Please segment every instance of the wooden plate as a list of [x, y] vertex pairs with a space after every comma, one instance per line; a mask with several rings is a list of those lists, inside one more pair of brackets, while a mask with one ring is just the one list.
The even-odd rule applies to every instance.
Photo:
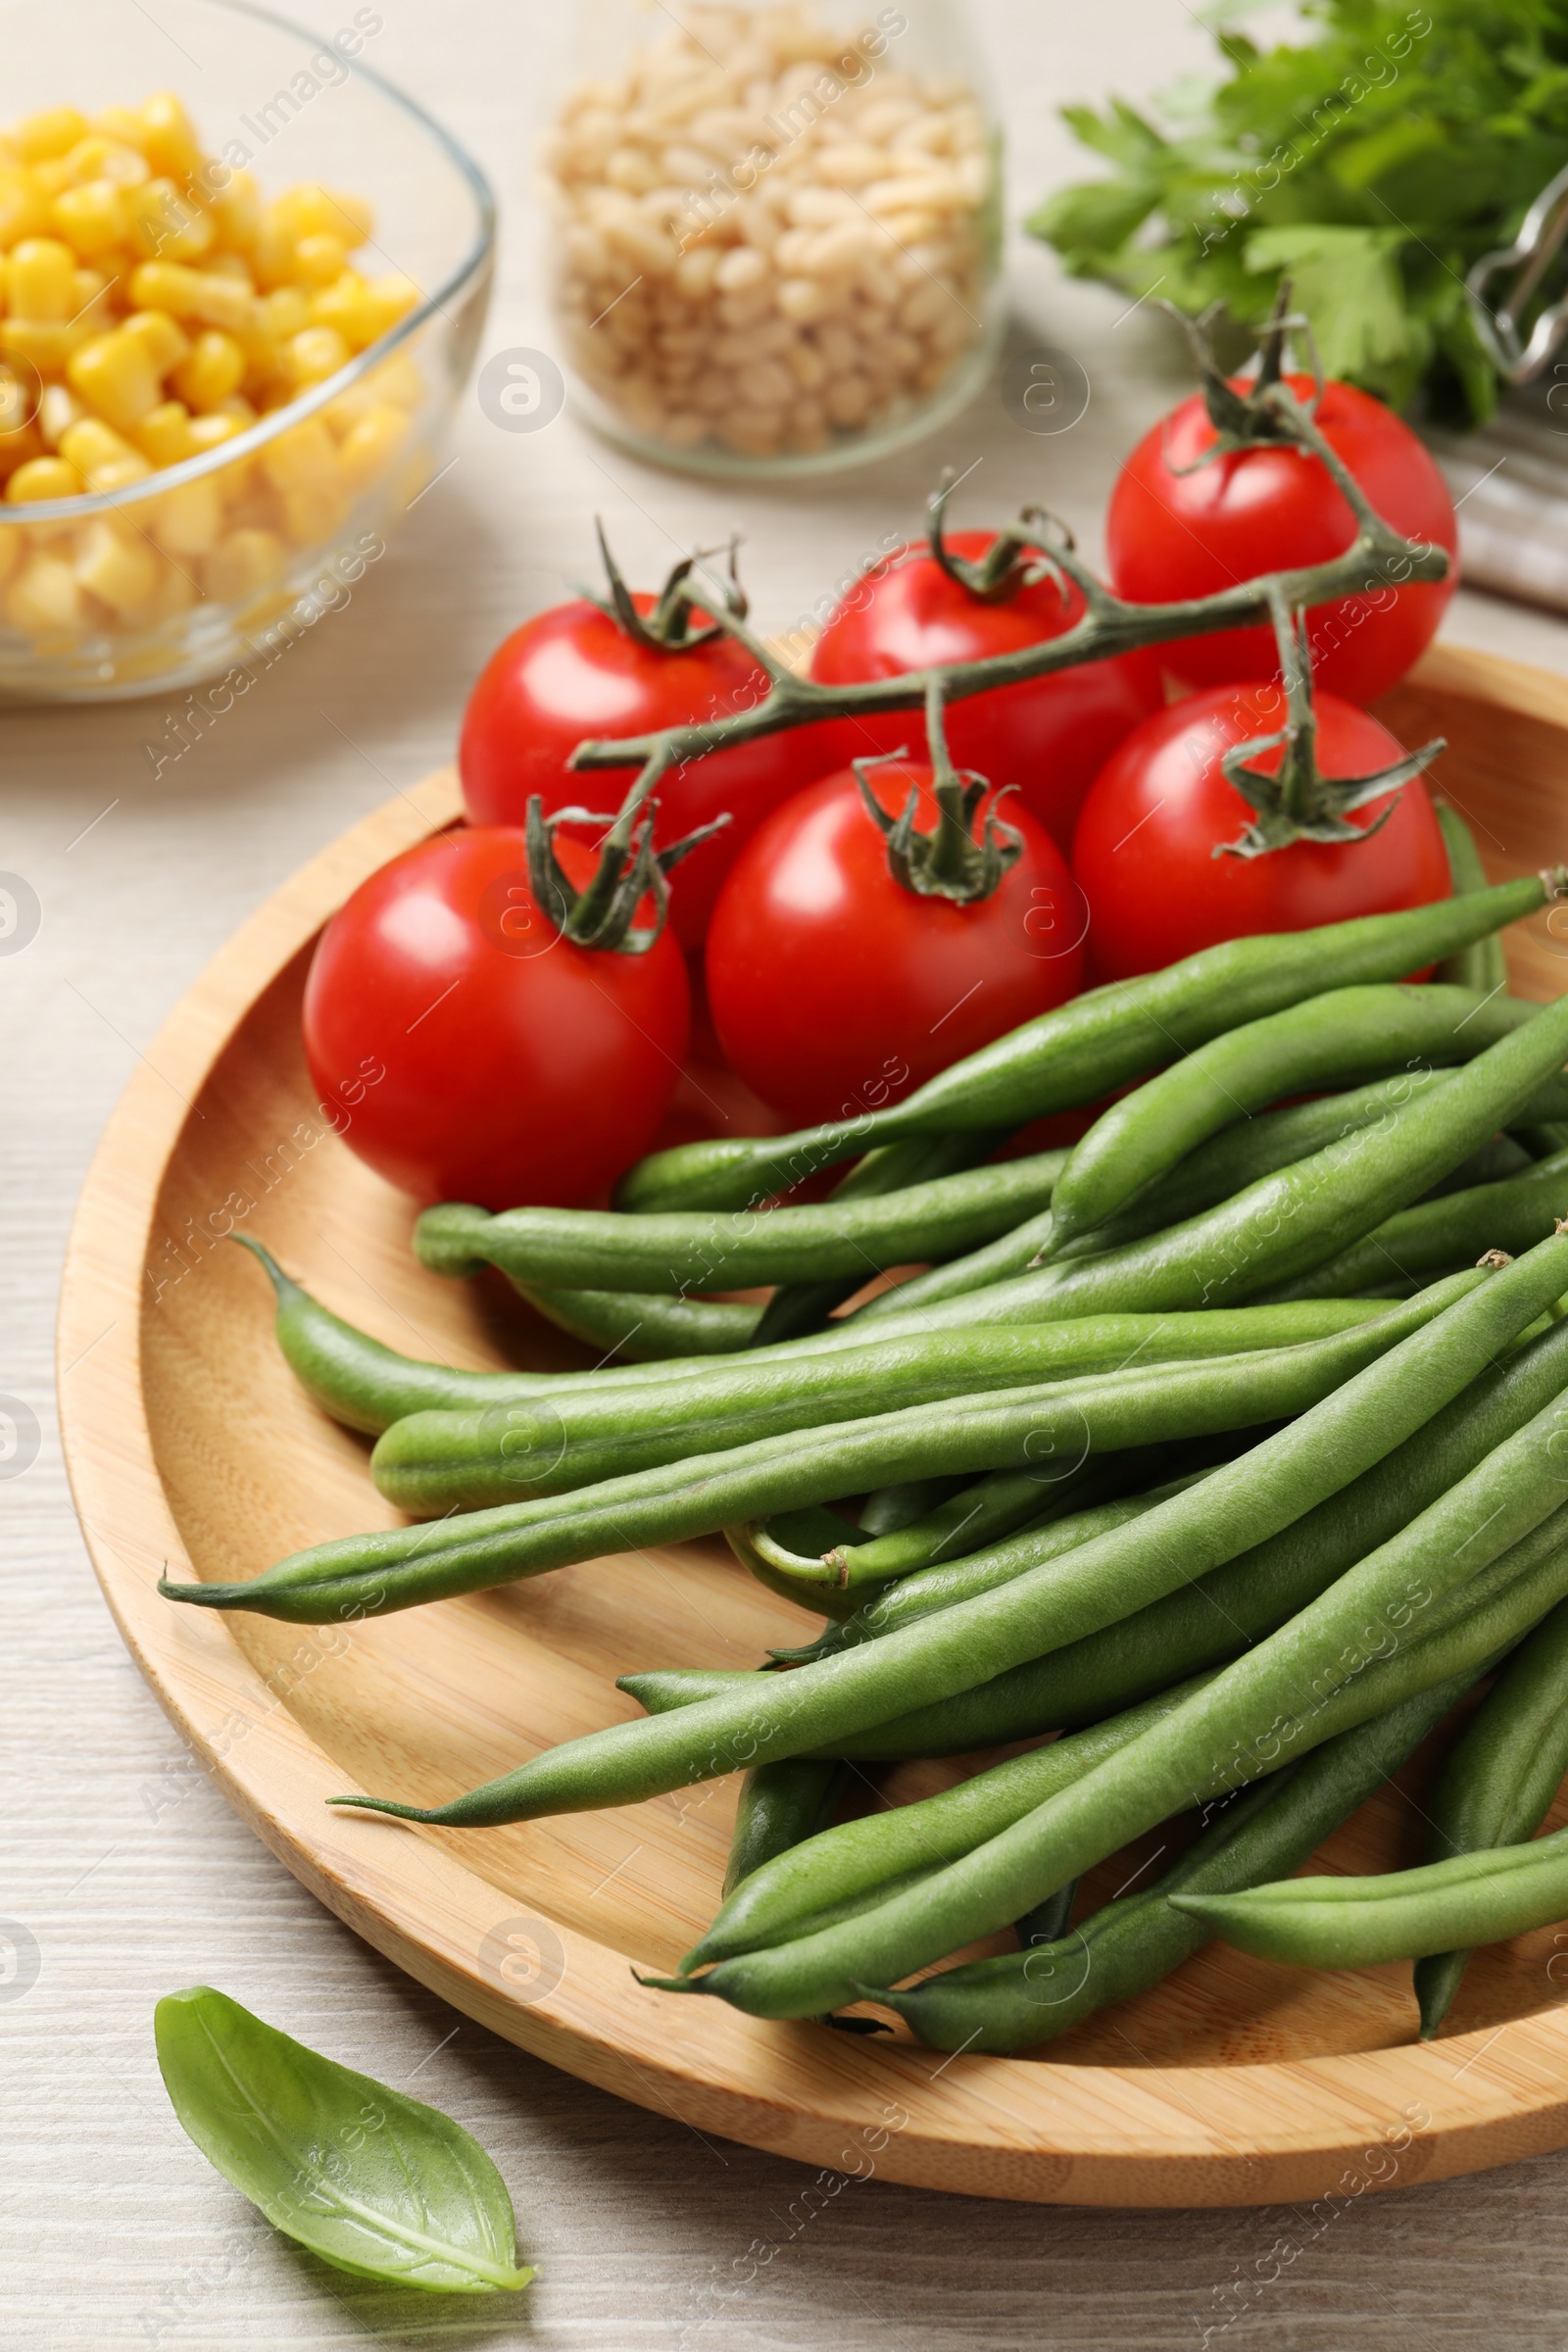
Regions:
[[[1568, 2013], [1557, 2006], [1568, 1937], [1546, 1930], [1476, 1962], [1449, 2036], [1418, 2046], [1407, 1970], [1300, 1976], [1214, 1947], [1147, 1998], [1095, 2018], [1033, 2060], [935, 2056], [916, 2046], [751, 2021], [714, 2002], [642, 1990], [627, 1963], [668, 1966], [716, 1903], [734, 1793], [726, 1782], [628, 1809], [482, 1833], [432, 1833], [326, 1808], [327, 1794], [356, 1787], [434, 1801], [561, 1740], [633, 1711], [612, 1678], [639, 1665], [743, 1664], [809, 1621], [752, 1583], [715, 1543], [599, 1561], [518, 1587], [339, 1630], [205, 1614], [159, 1600], [156, 1576], [245, 1577], [299, 1544], [389, 1520], [368, 1484], [365, 1443], [329, 1423], [299, 1395], [272, 1346], [269, 1294], [254, 1261], [219, 1238], [241, 1223], [332, 1306], [411, 1353], [500, 1364], [506, 1340], [539, 1362], [567, 1360], [566, 1344], [522, 1320], [503, 1334], [494, 1298], [422, 1274], [406, 1248], [412, 1212], [327, 1131], [303, 1066], [297, 1014], [311, 944], [322, 920], [371, 869], [457, 814], [450, 772], [359, 824], [276, 894], [215, 959], [159, 1035], [117, 1108], [87, 1179], [69, 1252], [60, 1320], [61, 1411], [74, 1495], [104, 1591], [130, 1649], [184, 1738], [265, 1840], [338, 1916], [417, 1979], [502, 2034], [630, 2100], [818, 2167], [1039, 2202], [1220, 2206], [1314, 2198], [1496, 2164], [1568, 2142]], [[1568, 850], [1568, 683], [1470, 653], [1438, 651], [1388, 708], [1404, 740], [1449, 736], [1441, 781], [1473, 819], [1494, 876], [1530, 870]], [[1420, 1859], [1422, 1820], [1410, 1798], [1387, 1790], [1325, 1849], [1330, 1863], [1361, 1869]], [[1515, 951], [1516, 985], [1543, 998], [1564, 986], [1568, 949], [1541, 916]], [[958, 1767], [904, 1768], [893, 1794], [941, 1786]], [[1143, 1849], [1099, 1874], [1103, 1895], [1135, 1868]]]

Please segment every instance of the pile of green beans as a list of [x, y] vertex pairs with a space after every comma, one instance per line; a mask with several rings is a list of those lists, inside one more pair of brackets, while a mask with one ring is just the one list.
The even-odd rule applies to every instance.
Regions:
[[[1535, 1840], [1568, 1762], [1568, 999], [1538, 1008], [1507, 996], [1495, 930], [1568, 890], [1568, 869], [1486, 890], [1460, 819], [1443, 813], [1458, 896], [1426, 908], [1210, 949], [1163, 972], [1094, 991], [970, 1056], [900, 1102], [798, 1135], [687, 1145], [630, 1170], [611, 1210], [429, 1208], [415, 1230], [419, 1262], [454, 1279], [496, 1267], [539, 1312], [600, 1352], [592, 1370], [482, 1371], [413, 1359], [352, 1328], [242, 1238], [271, 1280], [281, 1352], [325, 1411], [373, 1437], [379, 1493], [420, 1522], [319, 1543], [243, 1583], [162, 1586], [176, 1600], [310, 1623], [384, 1613], [693, 1536], [723, 1534], [750, 1573], [828, 1622], [749, 1671], [651, 1671], [622, 1678], [645, 1714], [567, 1741], [433, 1809], [371, 1795], [334, 1800], [439, 1826], [472, 1828], [626, 1803], [744, 1771], [721, 1910], [665, 1984], [765, 2017], [820, 2019], [860, 2000], [883, 2004], [933, 2048], [1026, 2049], [1153, 1984], [1216, 1936], [1309, 1966], [1411, 1956], [1424, 2034], [1447, 2013], [1474, 1943], [1568, 1910], [1568, 1838]], [[1288, 1878], [1479, 1680], [1506, 1663], [1443, 1768], [1426, 1869], [1367, 1883]], [[1160, 1879], [1070, 1927], [1082, 1873], [1197, 1806], [1201, 1825]], [[939, 1795], [834, 1822], [850, 1773], [881, 1762], [969, 1754], [984, 1766]], [[1072, 1148], [995, 1157], [1032, 1119], [1094, 1105]], [[902, 1980], [1009, 1927], [1023, 1948], [901, 1986]], [[827, 1200], [779, 1200], [807, 1177], [849, 1162]], [[882, 1275], [927, 1266], [842, 1312]], [[768, 1286], [767, 1304], [713, 1295]]]
[[[1127, 1615], [1274, 1533], [1384, 1456], [1458, 1393], [1568, 1285], [1567, 1232], [1486, 1278], [1264, 1443], [1185, 1494], [953, 1612], [926, 1619], [885, 1638], [670, 1714], [615, 1725], [576, 1740], [420, 1818], [471, 1827], [635, 1800], [733, 1770], [737, 1740], [755, 1743], [741, 1761], [761, 1762], [813, 1749], [847, 1753], [832, 1743], [920, 1704], [945, 1698]], [[530, 1503], [479, 1517], [513, 1523], [489, 1540], [516, 1544], [515, 1522], [563, 1506]], [[412, 1573], [437, 1576], [452, 1553], [425, 1528], [426, 1556]], [[267, 1580], [249, 1586], [186, 1588], [196, 1597], [216, 1591], [238, 1606]], [[1213, 1367], [1200, 1366], [1166, 1376], [1191, 1381], [1213, 1380]], [[1051, 1892], [1057, 1879], [1026, 1894], [1010, 1917]], [[316, 1592], [322, 1588], [321, 1566], [302, 1555]], [[1246, 1359], [1245, 1382], [1255, 1385], [1257, 1359]], [[1506, 1501], [1498, 1506], [1499, 1529], [1511, 1525]]]
[[687, 1208], [747, 1209], [821, 1168], [885, 1143], [971, 1128], [1009, 1127], [1095, 1101], [1237, 1026], [1336, 987], [1399, 979], [1531, 913], [1568, 884], [1568, 868], [1402, 912], [1362, 918], [1310, 931], [1238, 939], [1201, 952], [1160, 971], [1081, 997], [1018, 1029], [947, 1070], [895, 1106], [852, 1113], [835, 1123], [784, 1137], [697, 1143], [655, 1154], [628, 1172], [617, 1191], [617, 1205], [638, 1212]]
[[1099, 2010], [1148, 1991], [1213, 1939], [1216, 1932], [1200, 1916], [1171, 1902], [1177, 1894], [1225, 1895], [1293, 1872], [1401, 1765], [1464, 1694], [1471, 1678], [1465, 1671], [1328, 1742], [1278, 1774], [1250, 1785], [1208, 1824], [1173, 1865], [1145, 1889], [1111, 1900], [1073, 1932], [1046, 1944], [939, 1972], [905, 1990], [859, 1985], [860, 1996], [896, 2013], [932, 2048], [1009, 2054], [1054, 2039]]

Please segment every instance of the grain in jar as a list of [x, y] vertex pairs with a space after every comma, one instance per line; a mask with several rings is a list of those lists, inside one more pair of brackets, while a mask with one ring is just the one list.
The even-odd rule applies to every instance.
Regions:
[[801, 0], [775, 5], [697, 6], [622, 49], [608, 71], [568, 92], [542, 149], [557, 306], [567, 353], [589, 396], [589, 415], [617, 437], [647, 444], [655, 454], [781, 463], [790, 469], [913, 433], [984, 361], [994, 332], [998, 205], [996, 136], [969, 74], [943, 69], [940, 47], [900, 9], [884, 8], [845, 32]]

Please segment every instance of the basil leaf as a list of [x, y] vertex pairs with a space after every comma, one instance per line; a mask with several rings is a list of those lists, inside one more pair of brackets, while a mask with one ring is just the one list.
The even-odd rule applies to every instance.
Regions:
[[166, 2086], [182, 2127], [212, 2164], [282, 2230], [336, 2267], [352, 2274], [434, 2292], [476, 2292], [526, 2286], [535, 2272], [515, 2267], [514, 2217], [502, 2176], [477, 2142], [445, 2115], [316, 2053], [211, 1987], [198, 1986], [162, 1998], [154, 2014], [158, 2056]]

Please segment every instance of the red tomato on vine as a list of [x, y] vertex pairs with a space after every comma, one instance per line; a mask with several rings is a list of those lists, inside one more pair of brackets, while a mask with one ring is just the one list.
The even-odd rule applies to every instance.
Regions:
[[[1364, 838], [1338, 842], [1299, 838], [1254, 855], [1228, 855], [1225, 845], [1245, 839], [1254, 809], [1223, 772], [1222, 759], [1243, 745], [1277, 735], [1285, 723], [1286, 700], [1278, 685], [1261, 682], [1215, 687], [1178, 702], [1148, 720], [1113, 754], [1085, 802], [1073, 845], [1072, 866], [1090, 912], [1090, 957], [1097, 979], [1109, 981], [1155, 969], [1219, 941], [1250, 934], [1287, 931], [1422, 905], [1450, 895], [1451, 878], [1443, 838], [1425, 787], [1418, 778], [1363, 804], [1346, 818]], [[1403, 748], [1371, 714], [1327, 693], [1315, 695], [1315, 762], [1326, 780], [1365, 776], [1405, 762]], [[1279, 743], [1246, 762], [1253, 774], [1278, 777], [1287, 753]]]
[[[1030, 647], [1058, 638], [1081, 619], [1086, 606], [1080, 589], [1044, 569], [1022, 524], [1009, 532], [962, 531], [944, 537], [939, 493], [928, 545], [906, 545], [871, 570], [841, 599], [813, 649], [809, 674], [826, 685], [879, 679]], [[1137, 651], [952, 702], [944, 716], [954, 765], [1017, 788], [1016, 800], [1066, 848], [1080, 806], [1096, 774], [1117, 743], [1162, 701], [1158, 660], [1149, 651]], [[921, 745], [923, 724], [918, 710], [835, 722], [843, 760]]]
[[[705, 966], [712, 1021], [729, 1062], [760, 1096], [796, 1124], [811, 1124], [895, 1101], [976, 1048], [1073, 995], [1081, 984], [1084, 921], [1065, 862], [1046, 829], [1011, 795], [1000, 804], [971, 784], [963, 828], [983, 809], [981, 841], [972, 844], [967, 904], [931, 886], [931, 845], [944, 817], [930, 766], [891, 761], [865, 770], [882, 821], [873, 820], [856, 775], [848, 769], [810, 784], [764, 822], [734, 866], [713, 912]], [[899, 840], [904, 819], [923, 827], [924, 851]]]
[[[690, 563], [676, 566], [660, 597], [628, 592], [606, 552], [612, 591], [605, 606], [582, 597], [538, 614], [509, 636], [491, 657], [470, 694], [462, 728], [459, 764], [467, 814], [475, 825], [522, 824], [529, 797], [538, 796], [548, 816], [566, 807], [614, 808], [630, 779], [624, 769], [572, 770], [570, 753], [587, 738], [636, 736], [752, 709], [765, 697], [770, 680], [753, 657], [690, 599]], [[782, 800], [843, 758], [821, 726], [806, 726], [717, 751], [674, 768], [658, 783], [654, 842], [662, 849], [725, 814], [729, 821], [684, 859], [671, 878], [671, 921], [683, 947], [700, 947], [723, 877], [758, 825]]]
[[[305, 1044], [313, 1078], [323, 1094], [371, 1056], [386, 1074], [363, 1095], [344, 1140], [382, 1176], [422, 1202], [461, 1199], [497, 1210], [519, 1203], [573, 1204], [593, 1196], [651, 1145], [674, 1089], [687, 1040], [690, 1004], [684, 959], [668, 931], [641, 953], [577, 945], [541, 906], [520, 829], [494, 828], [447, 833], [393, 859], [359, 888], [325, 927], [311, 967], [304, 1004]], [[585, 846], [556, 837], [553, 854], [571, 884], [586, 883], [598, 862]]]
[[[1137, 446], [1122, 467], [1107, 509], [1105, 537], [1111, 583], [1128, 602], [1159, 604], [1209, 596], [1265, 572], [1318, 564], [1346, 551], [1356, 535], [1353, 513], [1319, 458], [1291, 443], [1255, 445], [1212, 455], [1220, 438], [1205, 392], [1196, 393], [1168, 414]], [[1433, 638], [1456, 584], [1457, 530], [1451, 499], [1435, 460], [1414, 433], [1382, 403], [1348, 384], [1329, 380], [1315, 404], [1315, 423], [1382, 517], [1407, 538], [1444, 547], [1451, 560], [1446, 577], [1437, 582], [1410, 581], [1402, 558], [1389, 559], [1359, 593], [1308, 610], [1307, 636], [1314, 677], [1320, 686], [1357, 704], [1369, 704], [1401, 678]], [[1278, 674], [1274, 635], [1266, 624], [1176, 640], [1157, 649], [1165, 667], [1187, 688]], [[1283, 378], [1303, 404], [1314, 403], [1314, 379], [1297, 373]], [[1244, 396], [1253, 388], [1238, 378], [1228, 389]]]

